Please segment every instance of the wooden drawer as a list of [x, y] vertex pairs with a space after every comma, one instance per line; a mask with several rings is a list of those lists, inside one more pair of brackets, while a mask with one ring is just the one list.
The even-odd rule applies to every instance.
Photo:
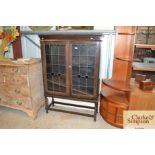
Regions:
[[[0, 73], [3, 73], [5, 72], [5, 67], [4, 66], [0, 66]], [[2, 74], [0, 74], [0, 75], [1, 75]]]
[[20, 98], [16, 99], [3, 96], [0, 96], [0, 105], [5, 105], [9, 107], [14, 107], [15, 109], [15, 107], [20, 108], [23, 109], [21, 108], [32, 109], [32, 107], [31, 98]]
[[123, 126], [123, 111], [127, 109], [127, 106], [115, 103], [110, 102], [103, 97], [101, 97], [100, 108], [100, 113], [102, 117], [110, 123], [116, 126], [121, 127]]
[[115, 115], [108, 113], [107, 112], [107, 117], [106, 118], [109, 122], [114, 123], [116, 118], [115, 119]]
[[[2, 74], [4, 73], [0, 73], [0, 84], [4, 84], [5, 80], [5, 76]], [[0, 71], [1, 72], [1, 69]]]
[[28, 81], [28, 76], [20, 76], [12, 74], [7, 74], [5, 78], [5, 82], [7, 86], [7, 84], [10, 85], [20, 85], [20, 87], [25, 86], [23, 87], [28, 86], [29, 86]]
[[123, 116], [121, 117], [122, 116], [118, 116], [116, 119], [116, 123], [122, 125], [123, 123]]
[[117, 33], [123, 33], [130, 34], [134, 34], [136, 29], [136, 27], [134, 26], [118, 26], [114, 28], [117, 30]]
[[107, 109], [108, 113], [113, 114], [115, 115], [116, 111], [116, 106], [110, 103], [108, 103], [108, 105]]
[[28, 73], [28, 66], [13, 66], [9, 67], [11, 66], [7, 67], [7, 65], [5, 68], [5, 72], [8, 73], [12, 73], [18, 75], [27, 75]]
[[0, 94], [4, 96], [10, 97], [15, 99], [21, 97], [30, 97], [30, 89], [27, 87], [23, 87], [15, 85], [2, 85], [0, 90]]

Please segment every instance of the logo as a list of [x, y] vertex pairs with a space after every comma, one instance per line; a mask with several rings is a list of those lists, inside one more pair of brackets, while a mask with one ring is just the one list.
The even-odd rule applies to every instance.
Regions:
[[144, 129], [147, 128], [155, 128], [155, 111], [132, 111], [128, 110], [130, 111], [124, 111], [123, 116], [123, 127], [126, 128]]

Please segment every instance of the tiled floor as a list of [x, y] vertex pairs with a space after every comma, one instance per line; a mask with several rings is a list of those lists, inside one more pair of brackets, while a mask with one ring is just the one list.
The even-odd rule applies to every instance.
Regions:
[[72, 114], [63, 113], [59, 112], [51, 111], [50, 110], [48, 114], [45, 113], [45, 111], [44, 107], [41, 108], [38, 114], [38, 117], [34, 120], [29, 117], [28, 116], [27, 114], [21, 111], [8, 108], [1, 106], [0, 107], [0, 128], [3, 129], [28, 129], [114, 129], [116, 128], [112, 126], [107, 123], [101, 118], [100, 114], [97, 115], [97, 121], [95, 122], [94, 123], [93, 118]]

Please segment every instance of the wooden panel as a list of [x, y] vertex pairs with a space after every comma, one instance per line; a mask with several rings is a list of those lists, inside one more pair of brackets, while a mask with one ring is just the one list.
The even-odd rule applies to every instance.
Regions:
[[115, 47], [115, 51], [114, 56], [117, 57], [127, 58], [132, 59], [133, 57], [134, 49], [133, 51], [134, 47], [134, 35], [117, 35], [116, 38]]
[[150, 49], [151, 48], [155, 49], [155, 45], [142, 44], [135, 44], [135, 47], [138, 48]]
[[122, 125], [123, 123], [123, 116], [121, 117], [118, 116], [116, 119], [116, 123]]
[[[105, 94], [101, 95], [100, 108], [100, 113], [103, 118], [108, 122], [113, 125], [119, 127], [123, 127], [123, 111], [127, 109], [128, 107], [127, 105], [119, 103], [120, 104], [113, 102], [109, 101], [109, 100], [106, 96], [102, 96]], [[113, 97], [112, 95], [111, 98]]]
[[116, 26], [115, 28], [117, 31], [117, 33], [122, 33], [131, 34], [135, 34], [136, 27], [132, 26]]
[[108, 101], [110, 102], [117, 103], [119, 105], [124, 107], [125, 106], [127, 107], [129, 103], [128, 100], [127, 96], [126, 98], [126, 93], [122, 91], [117, 91], [119, 90], [111, 89], [110, 87], [104, 86], [102, 83], [102, 88], [101, 93], [103, 97], [104, 98]]
[[116, 27], [117, 32], [118, 32], [116, 36], [115, 50], [114, 55], [113, 72], [112, 79], [116, 80], [120, 80], [125, 81], [129, 83], [131, 76], [132, 67], [132, 63], [134, 51], [135, 29], [137, 28], [133, 27]]
[[128, 70], [129, 72], [128, 67], [129, 63], [127, 61], [123, 62], [125, 61], [119, 61], [121, 60], [114, 59], [113, 73], [112, 78], [114, 80], [118, 80], [126, 82], [127, 81], [131, 78], [129, 77], [128, 76]]
[[101, 36], [97, 36], [93, 35], [95, 36], [87, 35], [40, 35], [41, 41], [68, 41], [66, 40], [73, 41], [101, 41]]
[[116, 122], [115, 121], [115, 115], [108, 113], [107, 114], [107, 118], [106, 116], [107, 121], [111, 122], [112, 123]]
[[103, 84], [116, 90], [123, 91], [127, 92], [130, 91], [130, 85], [128, 83], [118, 80], [107, 79], [103, 79], [102, 82]]
[[[13, 45], [13, 51], [14, 59], [21, 58], [22, 58], [22, 49], [21, 40], [21, 36], [17, 37], [17, 39], [13, 42], [12, 47]], [[19, 25], [17, 28], [20, 33], [20, 30]]]
[[117, 116], [118, 115], [123, 117], [123, 113], [124, 109], [125, 109], [127, 108], [122, 109], [124, 108], [119, 108], [117, 112]]

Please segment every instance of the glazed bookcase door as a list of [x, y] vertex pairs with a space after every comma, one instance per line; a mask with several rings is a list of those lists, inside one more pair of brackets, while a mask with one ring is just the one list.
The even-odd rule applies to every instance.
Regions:
[[67, 46], [65, 42], [44, 42], [43, 45], [43, 54], [46, 54], [43, 56], [44, 72], [45, 90], [48, 94], [57, 95], [61, 95], [65, 96], [68, 95], [68, 86], [67, 81], [68, 83], [67, 76], [67, 72], [68, 72], [66, 68], [67, 66], [67, 60], [66, 56], [67, 50]]
[[97, 91], [98, 85], [98, 76], [99, 51], [99, 44], [95, 42], [86, 42], [84, 43], [72, 43], [71, 46], [71, 88], [71, 96], [74, 97], [86, 98], [87, 99], [96, 98], [98, 93]]

